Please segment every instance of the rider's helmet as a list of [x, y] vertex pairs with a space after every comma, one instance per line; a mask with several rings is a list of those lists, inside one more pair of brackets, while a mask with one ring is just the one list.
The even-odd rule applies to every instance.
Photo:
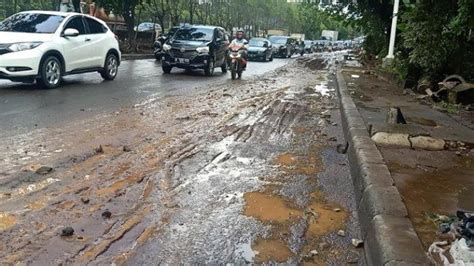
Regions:
[[236, 33], [236, 37], [238, 40], [242, 40], [244, 37], [244, 31], [242, 29], [238, 29]]

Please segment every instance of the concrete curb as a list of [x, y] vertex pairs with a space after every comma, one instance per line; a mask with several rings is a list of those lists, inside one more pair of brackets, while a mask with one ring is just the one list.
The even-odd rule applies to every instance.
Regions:
[[151, 59], [155, 59], [155, 58], [154, 54], [122, 54], [122, 60], [134, 60]]
[[408, 217], [408, 212], [389, 171], [380, 152], [370, 137], [364, 121], [349, 93], [341, 69], [337, 74], [338, 91], [341, 109], [342, 124], [346, 140], [349, 144], [348, 155], [351, 173], [354, 185], [360, 223], [362, 233], [365, 244], [365, 254], [368, 265], [428, 265], [429, 262], [422, 245]]

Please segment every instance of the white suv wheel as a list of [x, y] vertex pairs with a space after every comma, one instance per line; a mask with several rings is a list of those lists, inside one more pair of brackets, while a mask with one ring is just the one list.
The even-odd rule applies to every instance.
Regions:
[[118, 67], [119, 63], [118, 62], [118, 58], [113, 54], [111, 53], [107, 55], [105, 62], [104, 68], [100, 73], [102, 77], [106, 80], [114, 80], [118, 72]]
[[37, 80], [38, 84], [45, 88], [51, 89], [59, 87], [62, 79], [62, 67], [61, 63], [57, 57], [53, 56], [48, 56], [43, 62], [40, 67], [39, 78]]

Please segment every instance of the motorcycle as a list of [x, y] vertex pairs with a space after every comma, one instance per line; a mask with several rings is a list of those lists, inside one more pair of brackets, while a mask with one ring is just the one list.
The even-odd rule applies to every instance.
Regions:
[[246, 64], [246, 60], [244, 59], [242, 55], [245, 50], [245, 46], [243, 45], [231, 44], [229, 47], [230, 52], [229, 53], [229, 64], [231, 75], [232, 80], [234, 80], [237, 78], [241, 79], [244, 66]]
[[156, 60], [160, 61], [163, 53], [163, 44], [166, 42], [167, 38], [168, 37], [163, 36], [159, 36], [154, 43], [154, 53]]

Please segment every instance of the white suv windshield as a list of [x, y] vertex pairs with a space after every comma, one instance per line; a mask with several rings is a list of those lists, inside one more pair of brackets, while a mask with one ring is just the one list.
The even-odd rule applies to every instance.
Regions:
[[35, 13], [18, 13], [6, 19], [0, 23], [0, 31], [9, 32], [35, 33], [54, 33], [58, 28], [61, 23], [65, 18], [62, 16], [45, 14]]

